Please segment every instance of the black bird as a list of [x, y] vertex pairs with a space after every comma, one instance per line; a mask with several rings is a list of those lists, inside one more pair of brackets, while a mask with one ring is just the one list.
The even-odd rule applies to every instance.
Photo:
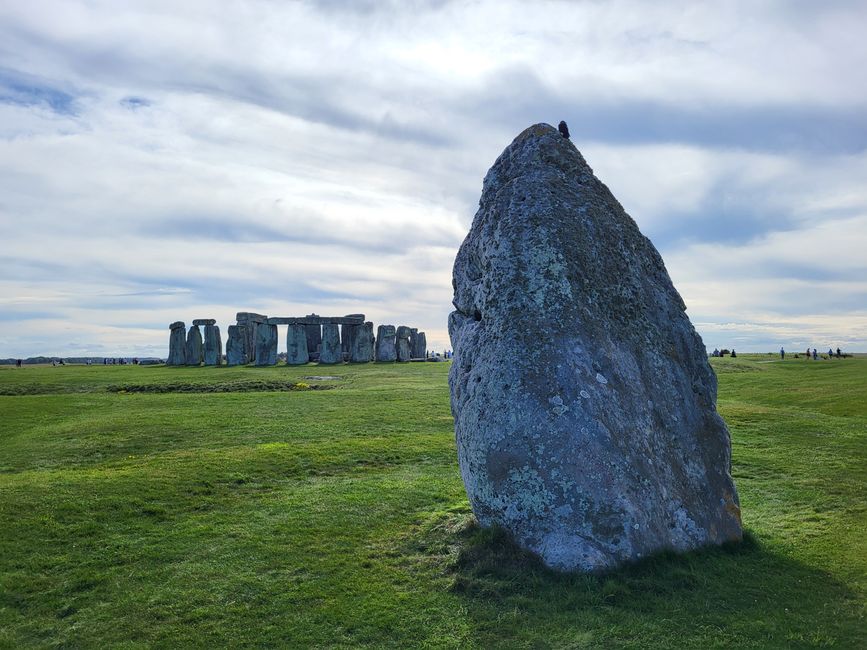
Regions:
[[564, 138], [569, 139], [570, 137], [568, 127], [565, 121], [560, 121], [558, 128], [559, 131]]

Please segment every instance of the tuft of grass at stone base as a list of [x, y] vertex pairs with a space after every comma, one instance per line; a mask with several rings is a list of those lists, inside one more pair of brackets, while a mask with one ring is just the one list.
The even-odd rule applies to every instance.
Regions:
[[[663, 554], [603, 576], [559, 575], [513, 545], [502, 531], [480, 529], [472, 517], [458, 473], [446, 376], [449, 364], [361, 365], [254, 368], [190, 368], [94, 366], [0, 368], [0, 647], [190, 646], [551, 648], [604, 647], [867, 647], [867, 358], [812, 362], [741, 354], [737, 359], [713, 359], [720, 383], [719, 406], [733, 437], [733, 466], [748, 534], [743, 544], [684, 555]], [[300, 383], [331, 386], [331, 390], [291, 390]], [[323, 374], [340, 378], [331, 382], [306, 378]]]

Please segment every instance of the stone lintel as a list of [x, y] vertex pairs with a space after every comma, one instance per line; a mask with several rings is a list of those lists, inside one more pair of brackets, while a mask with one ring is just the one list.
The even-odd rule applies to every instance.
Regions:
[[236, 321], [240, 323], [243, 321], [250, 322], [263, 323], [267, 321], [268, 317], [269, 316], [256, 313], [248, 312], [237, 312], [236, 315]]
[[192, 321], [192, 325], [197, 326], [216, 325], [216, 319], [195, 319]]
[[347, 325], [360, 325], [364, 323], [364, 315], [356, 316], [332, 317], [319, 316], [295, 317], [271, 317], [266, 320], [267, 324], [272, 325], [320, 325], [329, 323]]
[[169, 329], [172, 330], [185, 327], [185, 322], [181, 321], [178, 321], [174, 322], [169, 325]]

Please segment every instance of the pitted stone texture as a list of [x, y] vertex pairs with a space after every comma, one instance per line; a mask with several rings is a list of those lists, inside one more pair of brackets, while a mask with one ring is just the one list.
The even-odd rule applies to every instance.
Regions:
[[396, 328], [392, 325], [381, 325], [377, 327], [375, 358], [376, 362], [391, 362], [396, 361], [397, 357], [396, 346]]
[[186, 350], [186, 365], [199, 366], [204, 359], [203, 339], [199, 327], [193, 324], [187, 333]]
[[308, 346], [308, 338], [306, 326], [302, 324], [288, 325], [287, 334], [287, 365], [300, 365], [305, 364], [309, 361]]
[[245, 365], [249, 362], [246, 353], [245, 339], [246, 337], [245, 326], [235, 325], [230, 325], [227, 332], [226, 351], [227, 366]]
[[257, 323], [255, 330], [255, 364], [258, 366], [276, 365], [277, 359], [277, 351], [278, 329], [276, 325], [269, 325], [265, 323]]
[[326, 323], [322, 325], [322, 337], [319, 362], [323, 364], [333, 364], [342, 362], [343, 358], [341, 348], [339, 326], [334, 323]]
[[375, 341], [373, 333], [373, 322], [366, 322], [362, 325], [354, 326], [350, 354], [350, 362], [357, 363], [364, 363], [373, 361], [374, 357], [374, 349]]
[[410, 361], [412, 356], [410, 342], [411, 328], [404, 326], [398, 326], [396, 333], [396, 355], [397, 361], [402, 362]]
[[169, 353], [166, 361], [166, 365], [186, 365], [186, 328], [183, 322], [179, 321], [170, 324], [170, 332]]
[[739, 500], [730, 473], [730, 436], [716, 409], [716, 379], [707, 361], [704, 345], [685, 314], [685, 306], [671, 282], [660, 255], [586, 163], [578, 150], [553, 127], [539, 124], [523, 131], [502, 154], [485, 177], [480, 206], [454, 265], [455, 308], [448, 321], [454, 356], [449, 379], [461, 474], [474, 512], [483, 527], [497, 523], [554, 569], [588, 571], [606, 569], [662, 549], [684, 550], [741, 538]]
[[204, 332], [204, 364], [210, 366], [217, 366], [222, 365], [222, 342], [219, 327], [214, 324], [206, 324]]

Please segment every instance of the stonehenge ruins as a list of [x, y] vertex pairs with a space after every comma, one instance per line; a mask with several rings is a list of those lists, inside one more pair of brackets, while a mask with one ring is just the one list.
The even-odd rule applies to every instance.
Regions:
[[427, 359], [426, 333], [406, 326], [380, 325], [374, 337], [374, 323], [365, 320], [364, 314], [353, 314], [337, 317], [330, 317], [313, 314], [302, 317], [275, 317], [249, 312], [238, 312], [236, 316], [236, 324], [228, 326], [224, 358], [220, 330], [214, 319], [194, 319], [188, 331], [183, 320], [170, 324], [169, 354], [165, 364], [178, 366], [221, 365], [225, 362], [229, 366], [253, 364], [260, 366], [276, 365], [278, 360], [278, 326], [286, 325], [286, 365], [299, 365], [314, 361], [323, 364], [382, 362], [404, 362]]

